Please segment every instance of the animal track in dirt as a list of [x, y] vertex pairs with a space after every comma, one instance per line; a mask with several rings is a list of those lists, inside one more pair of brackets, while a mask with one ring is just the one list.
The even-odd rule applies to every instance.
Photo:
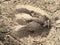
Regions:
[[[45, 36], [41, 36], [43, 37], [47, 36], [48, 35], [51, 28], [51, 25], [50, 20], [47, 13], [42, 10], [39, 8], [34, 7], [27, 5], [23, 6], [25, 5], [17, 5], [16, 8], [17, 14], [15, 14], [16, 18], [16, 22], [19, 24], [16, 28], [15, 26], [16, 30], [17, 31], [13, 31], [11, 35], [15, 36], [13, 35], [15, 35], [20, 38], [27, 37], [30, 35], [30, 36], [35, 37], [40, 35], [40, 36], [42, 35], [41, 34], [45, 32], [47, 34]], [[18, 26], [21, 25], [23, 27]], [[22, 23], [23, 21], [23, 24], [20, 23]], [[21, 20], [22, 18], [22, 22]], [[19, 21], [20, 19], [20, 22]], [[21, 34], [21, 35], [20, 36], [20, 34]]]
[[[25, 45], [26, 44], [26, 45], [34, 45], [35, 44], [35, 45], [39, 45], [40, 44], [40, 45], [51, 45], [52, 44], [52, 45], [55, 45], [55, 44], [53, 44], [55, 41], [53, 42], [51, 40], [54, 40], [55, 39], [56, 40], [56, 42], [59, 42], [57, 41], [58, 39], [55, 39], [55, 37], [58, 38], [60, 33], [59, 33], [58, 29], [57, 31], [54, 29], [51, 30], [51, 28], [50, 29], [48, 29], [50, 27], [49, 25], [51, 24], [50, 22], [51, 17], [54, 17], [55, 18], [57, 16], [57, 17], [60, 17], [58, 16], [59, 15], [59, 11], [57, 10], [57, 5], [54, 4], [53, 5], [52, 4], [50, 5], [49, 4], [47, 5], [47, 3], [46, 3], [46, 6], [47, 8], [46, 7], [44, 12], [44, 9], [42, 8], [40, 9], [40, 8], [38, 8], [41, 5], [42, 6], [42, 4], [39, 5], [40, 2], [42, 3], [43, 2], [44, 3], [44, 1], [41, 0], [41, 1], [39, 1], [37, 0], [36, 2], [37, 2], [37, 5], [34, 3], [34, 5], [36, 5], [37, 7], [34, 7], [32, 6], [31, 5], [29, 6], [29, 3], [28, 6], [27, 5], [23, 5], [21, 6], [21, 5], [17, 5], [18, 2], [21, 3], [17, 0], [16, 2], [15, 0], [11, 0], [11, 1], [6, 1], [2, 3], [3, 8], [2, 9], [3, 9], [3, 11], [1, 12], [2, 14], [4, 14], [5, 17], [5, 14], [8, 16], [9, 16], [8, 18], [12, 17], [13, 18], [13, 16], [12, 15], [14, 15], [14, 14], [10, 14], [10, 12], [12, 12], [13, 13], [13, 11], [10, 11], [10, 6], [14, 10], [14, 8], [13, 7], [15, 7], [16, 6], [16, 11], [17, 11], [17, 14], [15, 13], [15, 16], [16, 16], [16, 22], [17, 22], [17, 25], [15, 26], [14, 27], [12, 26], [13, 29], [13, 31], [9, 32], [10, 34], [8, 34], [9, 35], [9, 38], [8, 37], [6, 38], [5, 35], [3, 35], [2, 36], [0, 35], [1, 38], [0, 39], [5, 39], [5, 41], [1, 43], [4, 43], [4, 45], [19, 45], [19, 44], [21, 45]], [[50, 13], [54, 13], [53, 16], [52, 15], [51, 16], [49, 15]], [[47, 19], [49, 19], [46, 21], [46, 20], [42, 20], [45, 19], [45, 18], [48, 17]], [[60, 21], [56, 18], [56, 20], [57, 20], [56, 23]], [[60, 27], [59, 24], [58, 25], [56, 24], [57, 26], [56, 27]], [[54, 31], [56, 31], [57, 33], [56, 35]], [[6, 24], [9, 23], [8, 25], [10, 25], [10, 23], [8, 22]], [[46, 15], [46, 17], [44, 18], [44, 15]], [[4, 9], [7, 9], [7, 10], [4, 11]], [[20, 42], [24, 42], [20, 44]], [[6, 14], [7, 11], [8, 15]], [[22, 0], [22, 3], [23, 3], [23, 0]], [[31, 0], [31, 2], [34, 2]], [[33, 41], [36, 41], [36, 42], [33, 42]], [[34, 43], [34, 44], [31, 44], [31, 43]], [[43, 44], [43, 43], [46, 43], [46, 44]], [[41, 9], [43, 9], [42, 11]], [[47, 11], [46, 13], [45, 11]], [[50, 12], [49, 14], [48, 12]], [[43, 24], [42, 22], [44, 22]], [[11, 23], [12, 25], [13, 23]], [[45, 39], [47, 39], [47, 41]], [[6, 2], [9, 2], [9, 3]], [[43, 5], [44, 8], [44, 5]], [[3, 44], [0, 44], [3, 45]], [[28, 0], [28, 1], [30, 1]], [[49, 1], [50, 2], [50, 0]], [[15, 1], [15, 3], [14, 2]], [[6, 5], [6, 4], [8, 4]], [[8, 5], [10, 5], [8, 6]], [[6, 7], [8, 7], [6, 8]], [[54, 36], [56, 36], [54, 37]], [[44, 39], [44, 38], [46, 38]], [[1, 41], [3, 41], [1, 40]], [[43, 42], [41, 43], [41, 42]], [[13, 43], [15, 43], [13, 44]], [[38, 43], [40, 43], [38, 44]], [[26, 1], [25, 1], [26, 2]], [[38, 1], [38, 2], [37, 2]], [[42, 2], [41, 1], [42, 1]], [[59, 2], [59, 1], [58, 1]], [[28, 2], [27, 2], [28, 3]], [[56, 3], [56, 2], [55, 2]], [[6, 4], [5, 3], [6, 3]], [[16, 4], [16, 5], [15, 4]], [[15, 6], [14, 5], [15, 5]], [[17, 5], [17, 6], [16, 6]], [[37, 5], [38, 5], [38, 6]], [[51, 5], [52, 5], [52, 6]], [[54, 6], [53, 6], [54, 5]], [[5, 7], [5, 8], [4, 7]], [[4, 9], [3, 8], [4, 8]], [[8, 8], [8, 9], [7, 9]], [[52, 10], [51, 10], [52, 9]], [[58, 11], [58, 12], [57, 11]], [[3, 12], [3, 13], [2, 12]], [[9, 12], [9, 13], [8, 12]], [[57, 13], [56, 13], [57, 12]], [[4, 14], [5, 13], [5, 14]], [[48, 13], [48, 14], [47, 14]], [[11, 15], [11, 16], [10, 16]], [[43, 15], [43, 16], [42, 16]], [[6, 21], [5, 22], [6, 22]], [[22, 23], [23, 22], [23, 23]], [[4, 29], [4, 28], [3, 28]], [[46, 28], [47, 28], [47, 29]], [[54, 38], [53, 37], [54, 37]]]

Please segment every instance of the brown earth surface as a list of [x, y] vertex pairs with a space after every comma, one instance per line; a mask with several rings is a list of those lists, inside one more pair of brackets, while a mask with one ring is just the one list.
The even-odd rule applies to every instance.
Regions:
[[60, 0], [56, 1], [58, 0], [0, 0], [0, 45], [60, 45]]

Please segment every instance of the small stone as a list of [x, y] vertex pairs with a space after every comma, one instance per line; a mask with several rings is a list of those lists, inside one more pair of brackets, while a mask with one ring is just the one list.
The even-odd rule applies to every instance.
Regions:
[[60, 20], [58, 20], [57, 19], [56, 24], [60, 24]]
[[60, 30], [60, 20], [57, 20], [56, 22], [56, 26], [55, 24], [57, 30]]

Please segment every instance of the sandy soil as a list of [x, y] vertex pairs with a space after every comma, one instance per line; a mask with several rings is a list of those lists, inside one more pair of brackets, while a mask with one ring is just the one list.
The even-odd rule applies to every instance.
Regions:
[[[60, 0], [56, 1], [58, 0], [0, 0], [0, 45], [60, 45]], [[47, 16], [48, 18], [48, 23], [44, 23], [46, 22], [44, 16]], [[47, 26], [49, 27], [44, 27], [43, 29], [43, 26], [45, 26], [44, 24], [42, 27], [41, 22], [42, 23], [49, 25]]]

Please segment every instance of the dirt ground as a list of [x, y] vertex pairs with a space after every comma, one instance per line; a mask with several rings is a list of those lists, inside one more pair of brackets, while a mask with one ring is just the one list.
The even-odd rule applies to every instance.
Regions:
[[[0, 0], [0, 45], [60, 45], [60, 0]], [[44, 29], [41, 25], [41, 23], [45, 21], [44, 15], [48, 17], [51, 22], [48, 22], [48, 27], [44, 27]], [[31, 15], [32, 12], [32, 17]], [[33, 22], [32, 20], [33, 18]]]

